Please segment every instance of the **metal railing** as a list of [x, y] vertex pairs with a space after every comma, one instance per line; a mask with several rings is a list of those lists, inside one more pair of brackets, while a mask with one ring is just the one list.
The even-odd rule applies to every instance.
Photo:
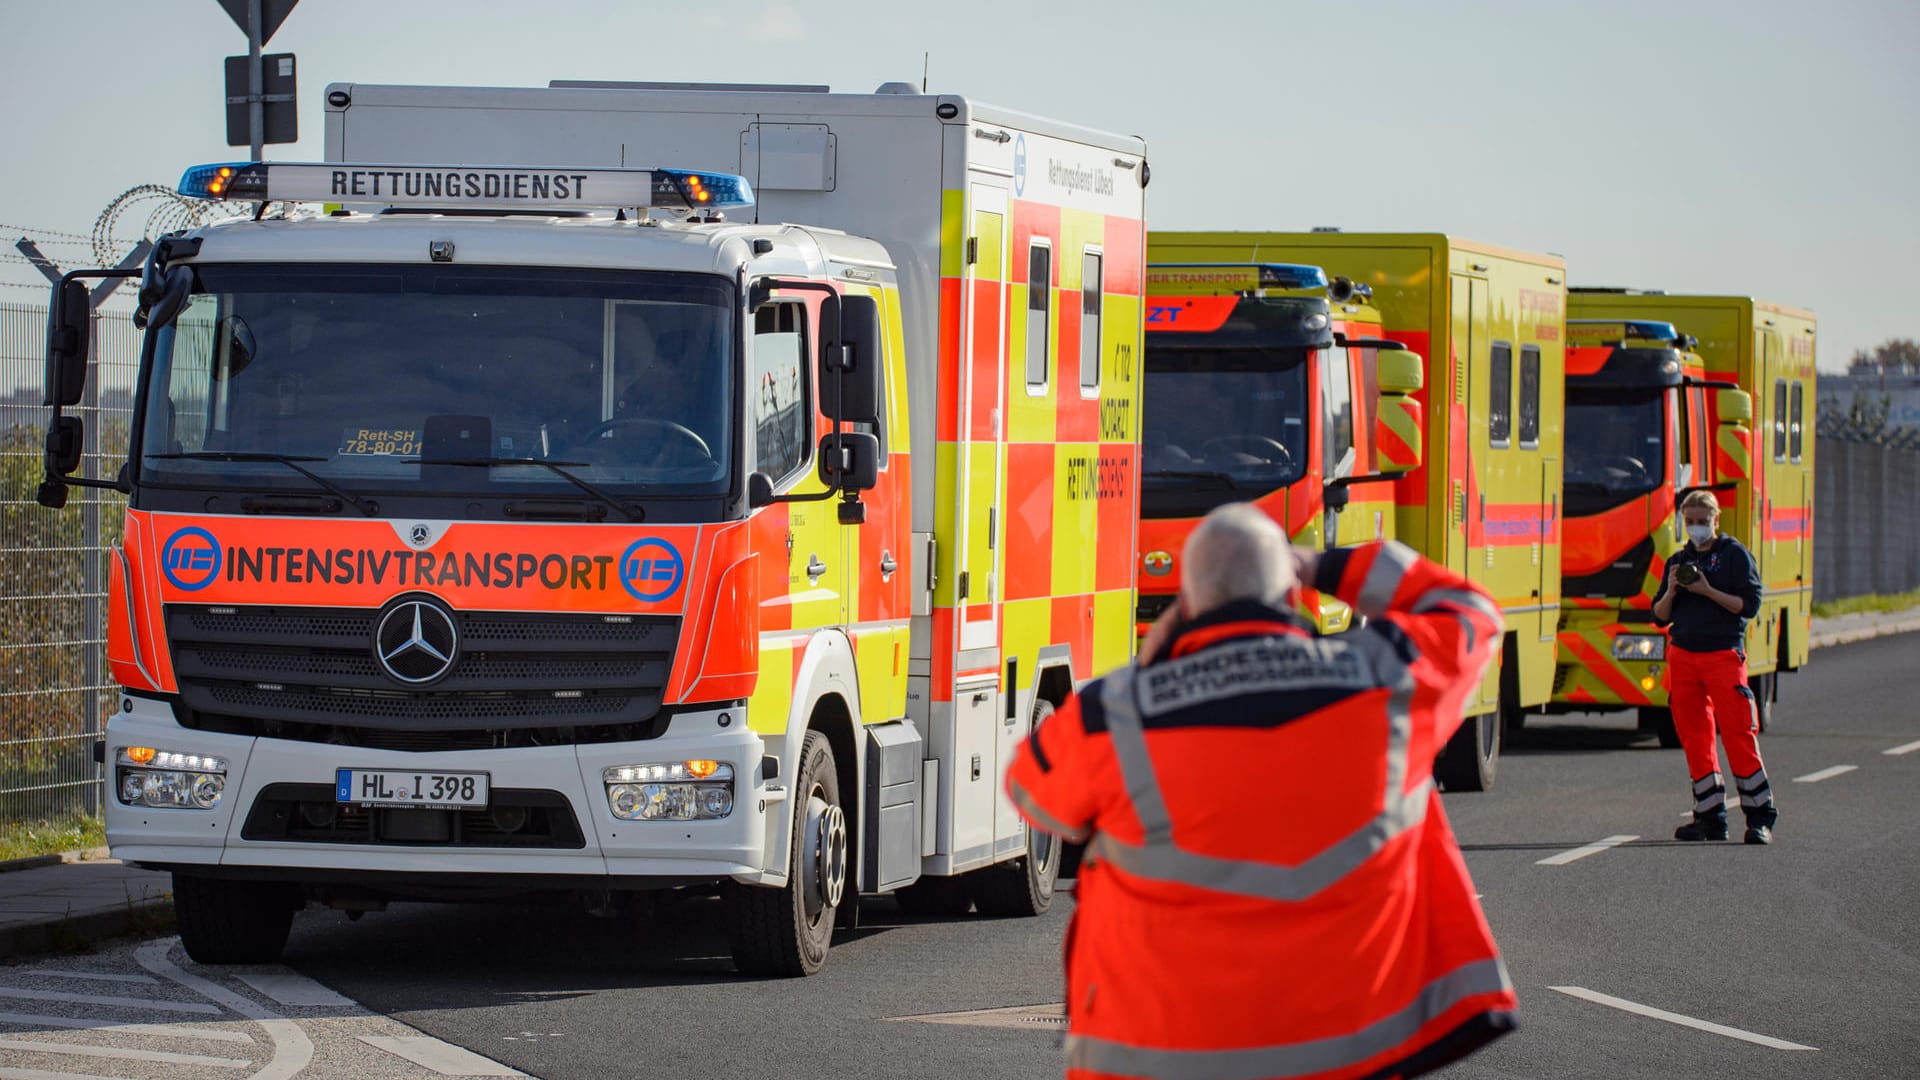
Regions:
[[[34, 497], [44, 474], [43, 447], [49, 412], [43, 405], [47, 308], [38, 305], [0, 304], [0, 673], [0, 823], [99, 812], [102, 771], [90, 749], [118, 700], [105, 657], [108, 549], [120, 541], [126, 500], [114, 492], [75, 487], [66, 508], [56, 511], [39, 506]], [[112, 477], [125, 461], [141, 338], [127, 313], [95, 315], [94, 347], [85, 399], [69, 412], [84, 419], [86, 434], [81, 475]]]

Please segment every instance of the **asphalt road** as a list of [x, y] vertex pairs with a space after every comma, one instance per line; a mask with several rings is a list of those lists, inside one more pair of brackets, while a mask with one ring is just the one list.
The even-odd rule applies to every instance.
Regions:
[[[1626, 718], [1535, 718], [1508, 748], [1495, 792], [1445, 799], [1521, 997], [1522, 1030], [1444, 1073], [1451, 1077], [1920, 1077], [1920, 689], [1920, 637], [1895, 637], [1819, 651], [1810, 669], [1783, 680], [1776, 729], [1762, 740], [1782, 816], [1774, 846], [1732, 844], [1682, 845], [1668, 839], [1691, 802], [1683, 757], [1635, 734]], [[870, 904], [864, 929], [840, 935], [824, 972], [804, 981], [746, 980], [731, 973], [713, 901], [692, 901], [645, 918], [594, 918], [571, 909], [406, 905], [350, 923], [340, 912], [308, 911], [297, 920], [286, 964], [354, 1001], [312, 1001], [313, 983], [274, 984], [286, 969], [202, 969], [160, 942], [0, 972], [0, 1012], [65, 1015], [65, 1028], [0, 1029], [0, 1076], [12, 1068], [113, 1075], [194, 1076], [273, 1067], [310, 1042], [303, 1078], [349, 1080], [474, 1075], [483, 1061], [460, 1058], [460, 1047], [546, 1080], [641, 1076], [818, 1078], [955, 1076], [1058, 1077], [1060, 1025], [1043, 1011], [928, 1020], [939, 1015], [1058, 1002], [1058, 953], [1072, 899], [1039, 920], [904, 918], [889, 900]], [[11, 1046], [18, 1037], [148, 1055], [123, 1062]], [[83, 1000], [89, 995], [154, 997], [148, 1010]], [[154, 1060], [155, 1050], [195, 1054], [198, 1061]], [[1568, 853], [1610, 838], [1616, 843], [1569, 861]]]

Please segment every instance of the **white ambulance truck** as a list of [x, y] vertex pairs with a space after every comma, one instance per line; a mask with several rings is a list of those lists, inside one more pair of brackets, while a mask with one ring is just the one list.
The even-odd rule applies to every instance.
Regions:
[[[363, 912], [393, 900], [719, 889], [735, 962], [745, 972], [811, 974], [863, 895], [894, 891], [915, 910], [1038, 914], [1050, 903], [1057, 853], [1006, 805], [998, 780], [1035, 718], [1130, 653], [1145, 159], [1141, 142], [894, 86], [853, 96], [796, 89], [453, 88], [334, 85], [327, 90], [327, 164], [207, 166], [188, 171], [183, 194], [262, 204], [260, 219], [215, 224], [159, 243], [140, 292], [149, 338], [130, 462], [118, 481], [74, 476], [79, 419], [54, 417], [44, 502], [89, 479], [129, 492], [126, 540], [115, 562], [109, 657], [125, 698], [106, 735], [108, 841], [119, 858], [172, 871], [183, 943], [202, 962], [259, 962], [279, 955], [294, 911], [310, 901]], [[55, 410], [78, 401], [85, 374], [84, 308], [59, 301], [48, 361]]]

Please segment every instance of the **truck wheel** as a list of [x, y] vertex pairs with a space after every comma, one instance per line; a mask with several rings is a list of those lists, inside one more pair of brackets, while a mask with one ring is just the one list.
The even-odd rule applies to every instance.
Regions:
[[279, 883], [211, 879], [178, 872], [173, 873], [173, 902], [179, 934], [187, 955], [201, 964], [271, 963], [281, 958], [295, 911], [305, 904], [295, 887]]
[[1763, 733], [1768, 732], [1772, 726], [1773, 700], [1777, 672], [1748, 676], [1748, 687], [1754, 696], [1758, 723], [1758, 730]]
[[1638, 726], [1639, 730], [1653, 733], [1657, 736], [1660, 747], [1667, 749], [1676, 749], [1682, 746], [1675, 726], [1671, 710], [1667, 708], [1651, 707], [1642, 707], [1637, 710]]
[[1493, 787], [1502, 740], [1500, 708], [1496, 707], [1495, 711], [1467, 718], [1435, 761], [1434, 775], [1448, 792], [1485, 791]]
[[832, 750], [824, 734], [813, 730], [805, 738], [797, 777], [787, 885], [781, 888], [729, 884], [726, 889], [727, 935], [737, 970], [745, 974], [792, 977], [815, 974], [823, 964], [831, 942], [837, 908], [842, 900], [848, 869], [848, 838]]
[[[1019, 858], [965, 875], [976, 907], [982, 915], [1016, 917], [1035, 917], [1043, 914], [1050, 908], [1063, 844], [1055, 837], [1029, 825], [1025, 827], [1026, 852]], [[1054, 704], [1044, 699], [1036, 699], [1032, 724], [1035, 729], [1055, 712]]]

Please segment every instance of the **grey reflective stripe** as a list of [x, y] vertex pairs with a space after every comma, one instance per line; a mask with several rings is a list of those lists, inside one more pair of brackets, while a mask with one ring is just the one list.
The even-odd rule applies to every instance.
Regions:
[[1127, 844], [1102, 831], [1089, 847], [1091, 853], [1135, 877], [1174, 882], [1215, 891], [1281, 902], [1296, 902], [1308, 899], [1340, 881], [1398, 835], [1425, 821], [1432, 786], [1430, 780], [1405, 800], [1393, 800], [1390, 810], [1296, 867], [1216, 857], [1186, 851], [1170, 843]]
[[1376, 555], [1354, 605], [1355, 609], [1369, 617], [1379, 616], [1388, 610], [1393, 596], [1407, 573], [1415, 564], [1416, 557], [1410, 549], [1394, 540], [1383, 544]]
[[1467, 590], [1449, 589], [1432, 589], [1422, 594], [1411, 607], [1412, 613], [1424, 613], [1444, 604], [1473, 610], [1484, 616], [1494, 625], [1496, 634], [1504, 630], [1504, 620], [1501, 611], [1493, 602], [1484, 596]]
[[1707, 796], [1697, 797], [1694, 811], [1696, 815], [1710, 812], [1723, 807], [1725, 803], [1723, 792], [1717, 790]]
[[1182, 1050], [1139, 1046], [1089, 1036], [1069, 1034], [1065, 1046], [1068, 1069], [1167, 1080], [1268, 1080], [1311, 1075], [1349, 1067], [1403, 1047], [1410, 1053], [1418, 1047], [1405, 1047], [1429, 1023], [1470, 997], [1512, 990], [1503, 963], [1496, 958], [1467, 964], [1431, 981], [1402, 1009], [1350, 1034], [1299, 1042], [1225, 1050]]
[[1713, 791], [1724, 791], [1721, 774], [1715, 771], [1693, 782], [1693, 791], [1697, 798]]
[[1736, 786], [1743, 792], [1757, 791], [1762, 788], [1770, 786], [1768, 778], [1763, 767], [1748, 777], [1736, 777]]
[[1136, 701], [1139, 668], [1129, 668], [1106, 677], [1103, 684], [1102, 704], [1106, 714], [1110, 738], [1132, 806], [1143, 829], [1145, 843], [1171, 843], [1171, 819], [1164, 802], [1148, 749]]
[[1088, 831], [1084, 829], [1074, 829], [1061, 822], [1038, 803], [1017, 781], [1013, 780], [1009, 784], [1012, 799], [1021, 812], [1041, 829], [1071, 842], [1080, 843], [1087, 839]]
[[1404, 791], [1410, 768], [1408, 752], [1412, 732], [1411, 701], [1416, 683], [1411, 670], [1387, 642], [1370, 635], [1355, 635], [1348, 641], [1367, 654], [1377, 678], [1388, 687], [1388, 731], [1383, 809], [1372, 820], [1296, 866], [1215, 857], [1182, 849], [1173, 836], [1173, 824], [1156, 777], [1137, 702], [1136, 668], [1106, 677], [1102, 698], [1111, 741], [1135, 815], [1143, 829], [1143, 843], [1128, 844], [1103, 831], [1095, 837], [1090, 851], [1133, 876], [1288, 903], [1307, 899], [1342, 879], [1399, 835], [1425, 821], [1434, 787], [1430, 778], [1411, 791]]

